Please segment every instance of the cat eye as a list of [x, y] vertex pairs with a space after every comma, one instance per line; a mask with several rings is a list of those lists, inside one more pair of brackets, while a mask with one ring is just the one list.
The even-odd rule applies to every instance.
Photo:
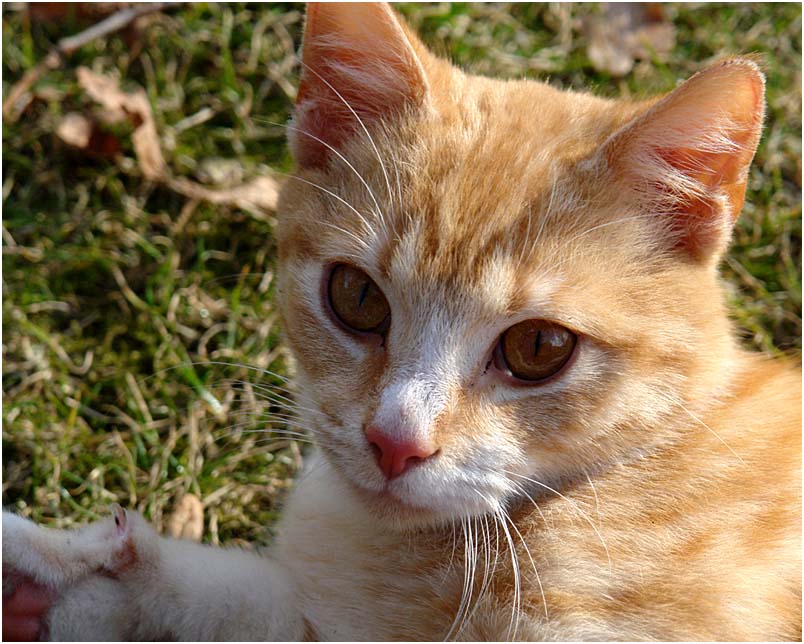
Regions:
[[577, 337], [574, 333], [562, 326], [543, 320], [526, 320], [511, 327], [503, 333], [495, 351], [495, 363], [497, 368], [522, 381], [535, 382], [544, 380], [557, 373], [569, 360], [575, 348]]
[[361, 332], [382, 332], [390, 315], [390, 307], [383, 293], [372, 279], [363, 271], [346, 264], [338, 264], [332, 269], [328, 284], [328, 298], [331, 309], [337, 319], [350, 330]]

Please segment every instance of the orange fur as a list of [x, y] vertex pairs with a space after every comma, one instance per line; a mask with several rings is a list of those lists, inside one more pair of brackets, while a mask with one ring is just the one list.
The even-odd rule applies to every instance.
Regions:
[[[635, 103], [561, 91], [533, 81], [505, 81], [469, 76], [431, 55], [386, 4], [313, 5], [305, 34], [305, 65], [290, 141], [299, 167], [282, 192], [279, 216], [279, 303], [287, 337], [298, 362], [298, 425], [317, 439], [279, 521], [271, 549], [258, 553], [159, 538], [138, 514], [117, 508], [114, 518], [71, 531], [45, 529], [12, 514], [3, 514], [4, 598], [28, 577], [59, 594], [46, 622], [53, 639], [329, 640], [772, 640], [801, 638], [801, 367], [744, 351], [734, 337], [717, 268], [744, 197], [747, 172], [759, 137], [763, 115], [763, 77], [754, 63], [738, 58], [717, 63], [660, 99]], [[504, 354], [509, 339], [519, 360], [542, 380], [516, 380]], [[336, 274], [341, 308], [329, 293]]]
[[[472, 583], [476, 600], [485, 573], [489, 587], [456, 636], [496, 640], [513, 634], [528, 639], [800, 639], [801, 630], [800, 370], [747, 353], [737, 346], [716, 269], [744, 195], [746, 173], [757, 144], [763, 115], [763, 79], [754, 63], [739, 58], [717, 64], [660, 101], [615, 101], [557, 89], [531, 81], [502, 81], [470, 76], [431, 55], [405, 25], [390, 43], [351, 41], [338, 6], [320, 5], [313, 12], [327, 14], [329, 52], [341, 63], [339, 80], [369, 132], [354, 119], [330, 150], [319, 147], [313, 164], [300, 155], [299, 181], [290, 181], [282, 194], [280, 231], [281, 303], [287, 336], [299, 362], [299, 385], [305, 404], [323, 413], [304, 416], [351, 501], [364, 512], [362, 537], [335, 515], [306, 520], [292, 510], [280, 537], [280, 550], [302, 561], [315, 556], [301, 533], [312, 526], [348, 542], [337, 555], [353, 572], [343, 602], [365, 602], [365, 611], [380, 610], [370, 585], [388, 583], [387, 593], [402, 605], [386, 605], [375, 638], [441, 639], [468, 591], [460, 567], [450, 570], [450, 560], [471, 564], [471, 551], [454, 553], [454, 520], [466, 521], [480, 560]], [[374, 463], [362, 436], [388, 386], [422, 374], [428, 354], [435, 366], [433, 384], [445, 401], [428, 427], [446, 471], [460, 470], [480, 444], [513, 449], [507, 475], [515, 491], [503, 497], [514, 528], [510, 544], [483, 511], [470, 505], [451, 514], [416, 503], [423, 494], [413, 482], [389, 497], [376, 494]], [[579, 334], [583, 345], [575, 363], [555, 382], [503, 394], [482, 372], [488, 343], [512, 323], [530, 316], [557, 321]], [[322, 312], [317, 274], [337, 260], [358, 266], [376, 280], [392, 307], [391, 328], [384, 347], [351, 348]], [[371, 74], [372, 50], [385, 46], [413, 64], [392, 82], [414, 78], [416, 91], [378, 115], [374, 101], [387, 79]], [[303, 140], [305, 123], [325, 123], [332, 105], [305, 103], [291, 138], [296, 150], [315, 143]], [[348, 19], [387, 24], [393, 15], [382, 4], [349, 11]], [[380, 570], [364, 571], [366, 547]], [[518, 556], [519, 581], [509, 558], [512, 543]], [[486, 546], [498, 554], [496, 565], [483, 561]], [[521, 590], [520, 612], [511, 618], [516, 589]], [[517, 476], [537, 478], [541, 483], [517, 486]], [[343, 105], [335, 110], [340, 128], [345, 120]], [[307, 31], [305, 48], [320, 35]], [[326, 634], [325, 618], [312, 632]], [[307, 71], [301, 89], [315, 80]]]

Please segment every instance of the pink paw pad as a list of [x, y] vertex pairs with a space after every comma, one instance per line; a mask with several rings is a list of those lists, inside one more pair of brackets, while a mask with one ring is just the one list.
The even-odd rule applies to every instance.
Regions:
[[127, 513], [119, 504], [113, 504], [112, 509], [115, 526], [116, 538], [110, 563], [106, 571], [110, 576], [116, 576], [124, 572], [132, 567], [137, 563], [138, 557], [134, 542], [134, 536], [132, 532], [132, 526]]
[[115, 503], [112, 507], [114, 520], [117, 530], [118, 537], [124, 537], [126, 534], [128, 526], [127, 513], [120, 505]]

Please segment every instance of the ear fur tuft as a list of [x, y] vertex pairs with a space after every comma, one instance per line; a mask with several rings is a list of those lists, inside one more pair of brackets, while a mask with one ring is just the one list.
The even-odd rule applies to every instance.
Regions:
[[290, 138], [291, 150], [301, 167], [323, 167], [329, 160], [333, 148], [338, 149], [351, 136], [362, 130], [361, 124], [392, 117], [409, 106], [421, 103], [428, 92], [427, 79], [422, 65], [396, 15], [387, 3], [308, 3], [303, 45], [303, 60], [304, 66]]
[[726, 246], [732, 225], [743, 205], [749, 168], [759, 141], [764, 115], [764, 78], [757, 64], [750, 59], [736, 58], [723, 61], [697, 74], [666, 96], [608, 140], [600, 151], [606, 164], [631, 189], [637, 192], [647, 208], [666, 220], [672, 244], [700, 260], [717, 255]]

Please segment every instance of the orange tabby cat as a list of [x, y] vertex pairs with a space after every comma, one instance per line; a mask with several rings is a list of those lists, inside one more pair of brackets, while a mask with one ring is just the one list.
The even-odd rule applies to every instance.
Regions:
[[104, 638], [417, 640], [586, 639], [799, 639], [801, 635], [801, 383], [799, 369], [740, 349], [733, 334], [717, 269], [744, 198], [748, 168], [761, 135], [765, 81], [754, 62], [737, 58], [714, 65], [660, 99], [638, 102], [606, 100], [529, 81], [501, 81], [467, 75], [431, 54], [385, 4], [311, 4], [304, 39], [304, 69], [290, 141], [299, 169], [283, 191], [280, 208], [280, 303], [287, 339], [298, 360], [299, 408], [318, 445], [286, 506], [273, 549], [265, 556], [161, 539], [134, 513], [72, 533], [47, 531], [5, 514], [3, 550], [5, 564], [60, 593], [46, 620], [53, 637]]

